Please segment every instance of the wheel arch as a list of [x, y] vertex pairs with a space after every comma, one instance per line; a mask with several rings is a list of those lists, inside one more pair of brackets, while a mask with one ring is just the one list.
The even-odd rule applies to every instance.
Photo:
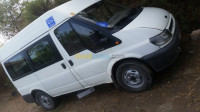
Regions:
[[48, 93], [39, 89], [35, 89], [31, 91], [31, 95], [35, 103], [36, 103], [39, 107], [40, 105], [36, 99], [35, 96], [37, 92], [43, 92], [49, 95]]
[[51, 96], [49, 93], [39, 89], [35, 89], [31, 91], [31, 94], [33, 98], [35, 98], [35, 94], [38, 92], [43, 92]]
[[120, 64], [121, 64], [128, 61], [136, 61], [144, 64], [149, 67], [152, 71], [154, 71], [151, 66], [144, 61], [140, 59], [136, 58], [123, 58], [125, 59], [121, 59], [114, 62], [114, 64], [112, 61], [112, 67], [111, 65], [110, 70], [108, 74], [111, 76], [112, 80], [116, 87], [117, 86], [118, 88], [118, 83], [116, 77], [116, 71]]

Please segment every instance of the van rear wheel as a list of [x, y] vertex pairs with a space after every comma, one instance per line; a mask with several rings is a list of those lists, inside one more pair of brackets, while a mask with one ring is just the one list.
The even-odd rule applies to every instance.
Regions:
[[138, 61], [129, 61], [125, 62], [118, 67], [116, 73], [116, 77], [119, 84], [125, 89], [131, 92], [141, 92], [146, 90], [150, 88], [152, 84], [152, 72], [150, 68], [144, 64]]
[[55, 106], [55, 101], [52, 97], [47, 94], [43, 92], [38, 92], [35, 94], [35, 98], [36, 100], [39, 104], [41, 106], [45, 109], [50, 110], [51, 110], [55, 109], [56, 105]]

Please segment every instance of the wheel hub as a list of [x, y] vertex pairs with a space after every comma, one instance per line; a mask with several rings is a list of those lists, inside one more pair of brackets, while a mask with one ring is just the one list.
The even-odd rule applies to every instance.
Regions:
[[44, 96], [41, 96], [40, 99], [41, 104], [46, 107], [50, 107], [51, 105], [50, 101], [49, 101], [48, 97]]
[[124, 74], [123, 79], [126, 84], [131, 87], [141, 86], [143, 83], [143, 79], [139, 72], [136, 70], [127, 70]]

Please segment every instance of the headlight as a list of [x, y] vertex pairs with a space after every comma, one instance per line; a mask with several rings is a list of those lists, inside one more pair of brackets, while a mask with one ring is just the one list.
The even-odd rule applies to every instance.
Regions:
[[170, 31], [165, 29], [162, 33], [154, 37], [150, 38], [150, 42], [158, 46], [164, 45], [166, 43], [172, 38], [172, 33], [171, 35]]

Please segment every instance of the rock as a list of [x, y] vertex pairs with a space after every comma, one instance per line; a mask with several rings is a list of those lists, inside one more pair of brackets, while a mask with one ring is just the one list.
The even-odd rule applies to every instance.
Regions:
[[192, 32], [191, 37], [192, 40], [200, 39], [200, 29], [198, 30], [196, 30]]
[[11, 94], [12, 97], [16, 96], [17, 94], [16, 90], [15, 92], [14, 90]]

